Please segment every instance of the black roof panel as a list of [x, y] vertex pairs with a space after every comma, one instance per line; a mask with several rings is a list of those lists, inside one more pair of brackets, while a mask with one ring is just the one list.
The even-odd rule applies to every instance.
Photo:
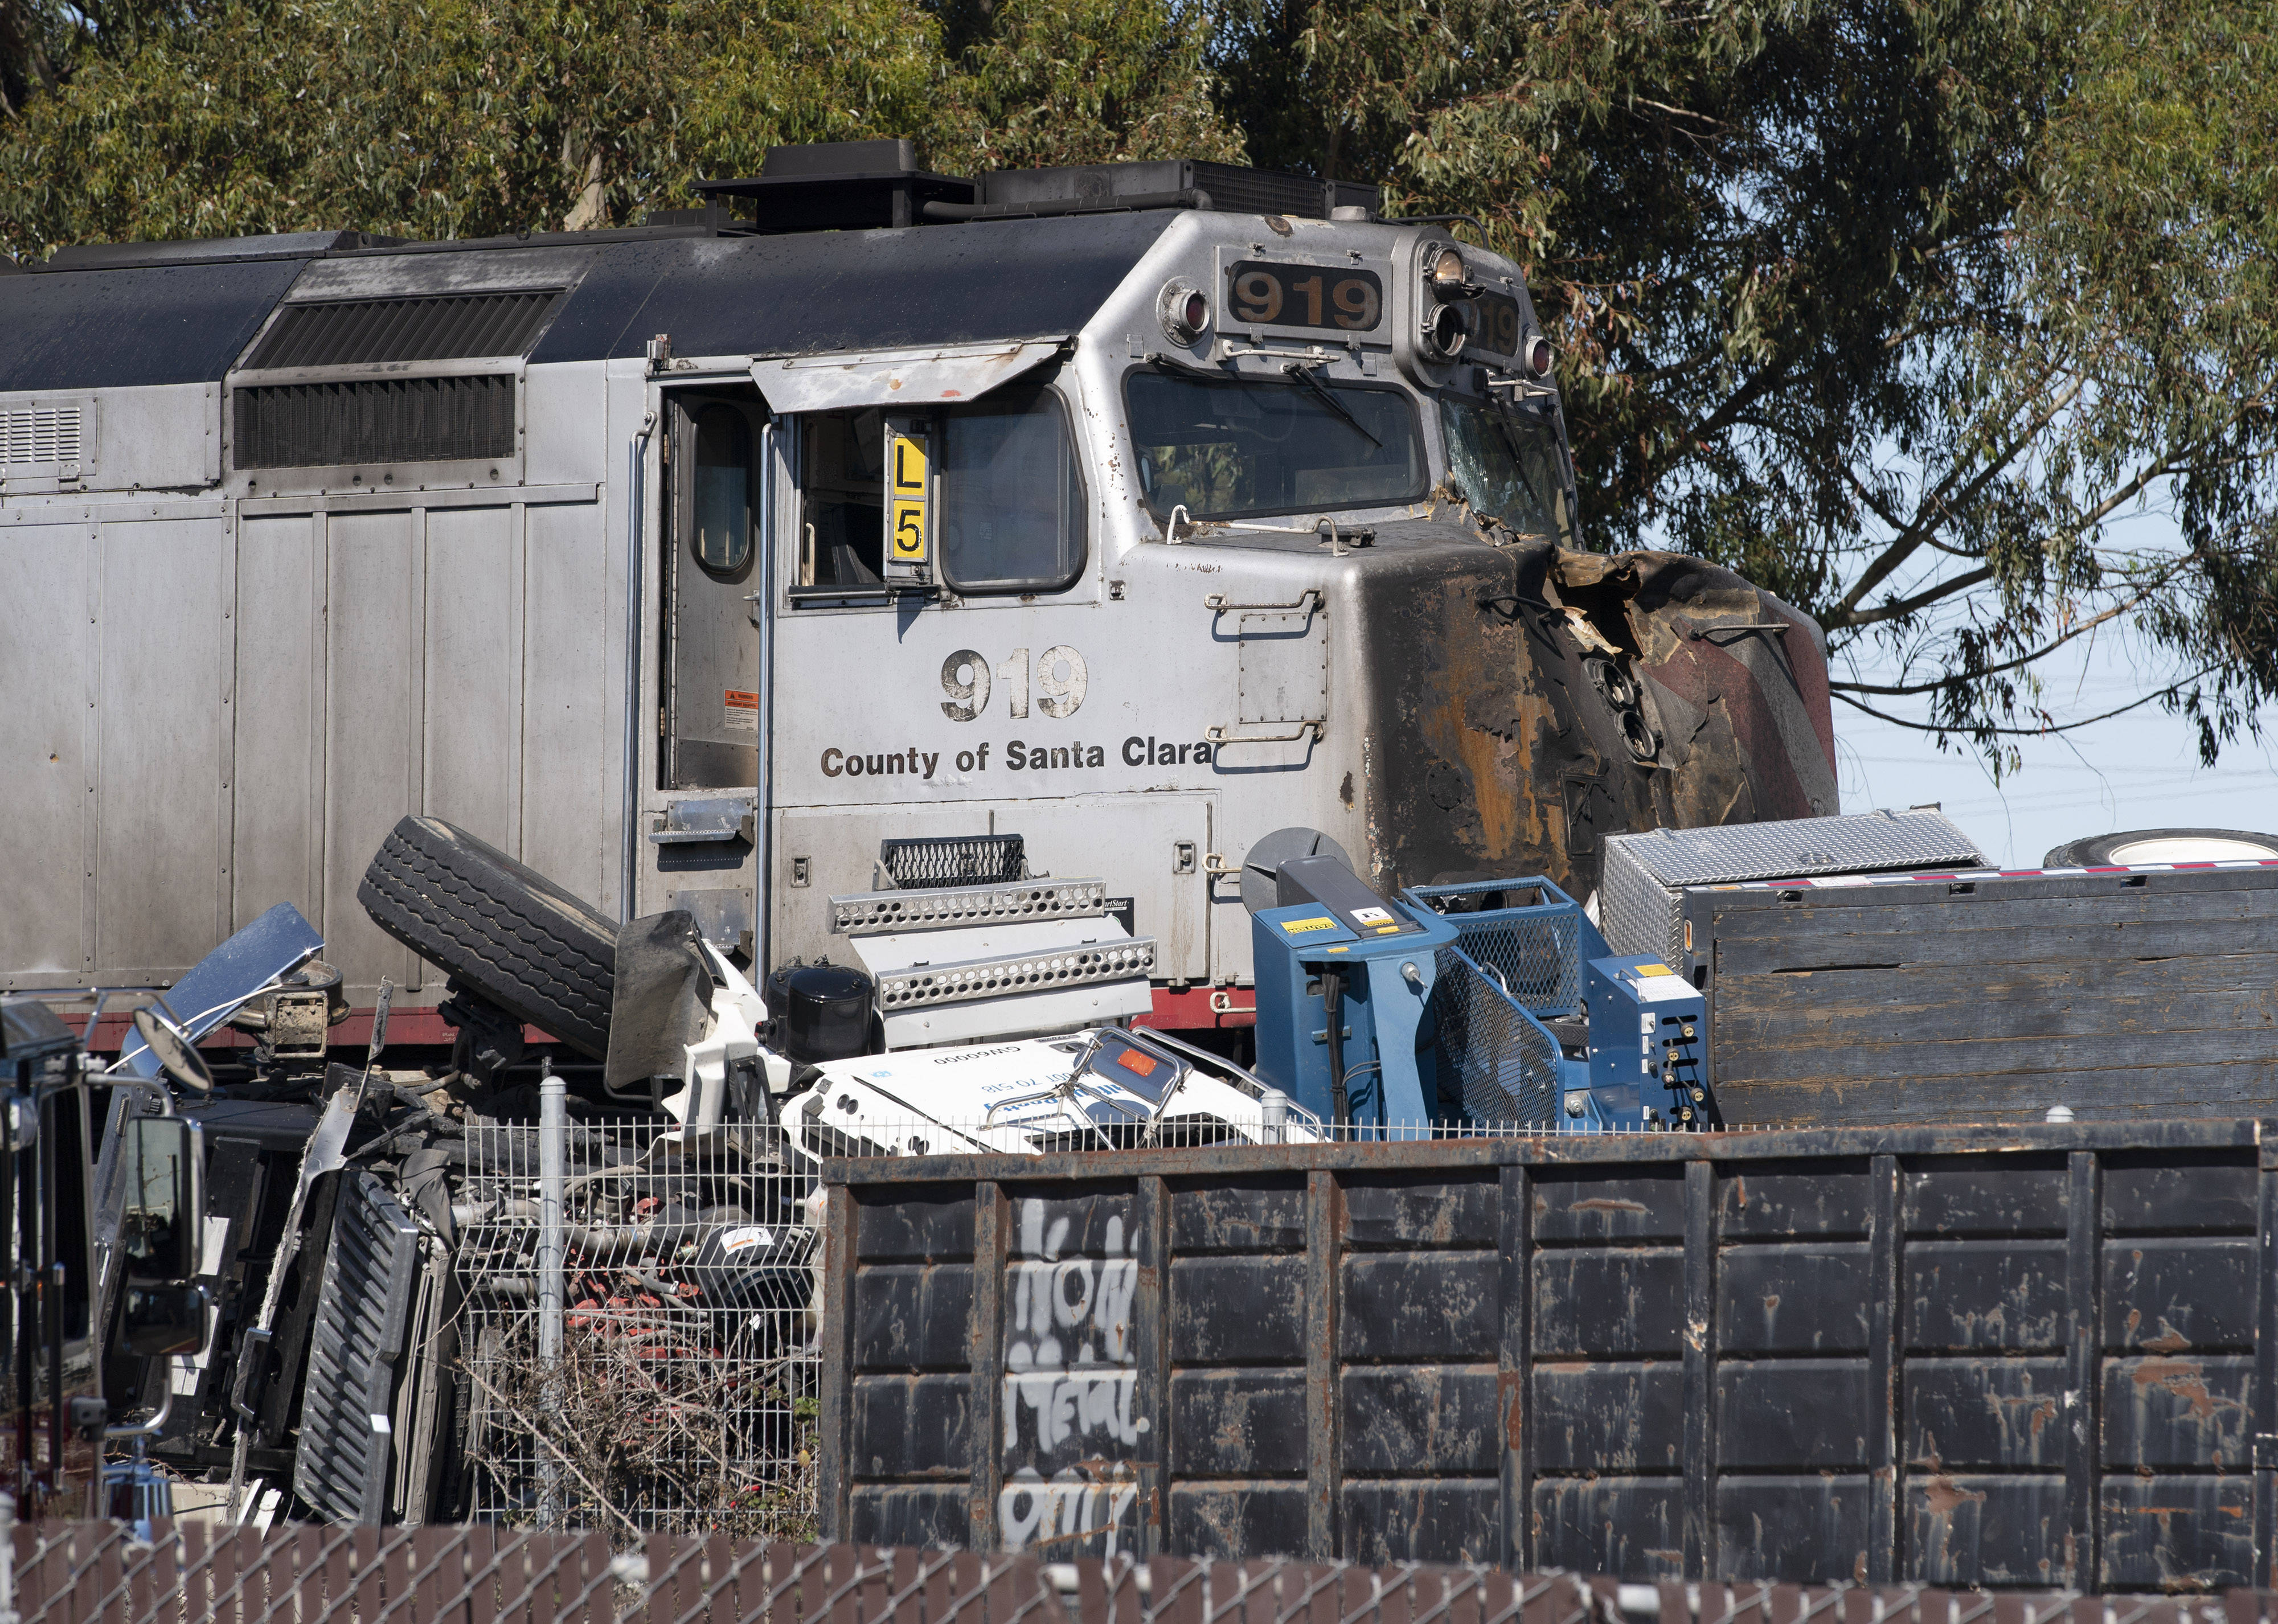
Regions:
[[[546, 244], [592, 242], [593, 261], [529, 357], [530, 364], [641, 356], [647, 338], [667, 332], [678, 355], [791, 355], [1058, 336], [1082, 328], [1175, 217], [1168, 210], [734, 239], [674, 233], [547, 237]], [[220, 381], [310, 260], [294, 256], [127, 269], [57, 270], [0, 280], [0, 393]], [[449, 253], [451, 245], [421, 244], [397, 252]], [[517, 241], [479, 244], [485, 252], [527, 245]], [[355, 259], [385, 258], [387, 252], [364, 249]]]
[[302, 269], [302, 259], [287, 258], [244, 263], [55, 272], [11, 277], [0, 282], [0, 393], [151, 385], [219, 380]]
[[531, 355], [530, 363], [639, 356], [648, 337], [669, 333], [677, 355], [791, 355], [1040, 337], [1074, 332], [1086, 324], [1175, 217], [1169, 211], [769, 237], [673, 240], [623, 244], [600, 256]]

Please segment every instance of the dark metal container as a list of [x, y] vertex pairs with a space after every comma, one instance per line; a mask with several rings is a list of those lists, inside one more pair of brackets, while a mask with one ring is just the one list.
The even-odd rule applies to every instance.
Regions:
[[1102, 1552], [1487, 1563], [1671, 1578], [2150, 1590], [2270, 1584], [2278, 1487], [2278, 1123], [2212, 1121], [1530, 1139], [828, 1163], [823, 1354], [822, 1536], [830, 1541], [1023, 1548], [1058, 1558]]
[[1841, 1125], [2039, 1120], [2055, 1105], [2086, 1121], [2278, 1115], [2278, 861], [2067, 871], [1969, 870], [1816, 882], [1800, 880], [1693, 889], [1686, 894], [1684, 932], [1708, 995], [1710, 1084], [1727, 1123]]

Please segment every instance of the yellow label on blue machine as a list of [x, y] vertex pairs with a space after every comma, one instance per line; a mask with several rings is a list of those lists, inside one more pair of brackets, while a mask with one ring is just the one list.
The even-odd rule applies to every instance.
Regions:
[[1285, 921], [1280, 926], [1287, 934], [1296, 934], [1324, 930], [1333, 930], [1338, 928], [1336, 921], [1330, 918], [1325, 916]]

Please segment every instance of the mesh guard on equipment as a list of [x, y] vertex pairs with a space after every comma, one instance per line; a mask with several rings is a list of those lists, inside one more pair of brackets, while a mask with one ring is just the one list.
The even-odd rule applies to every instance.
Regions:
[[924, 889], [1015, 881], [1028, 877], [1023, 836], [1016, 834], [967, 836], [927, 837], [883, 841], [879, 863], [898, 889]]

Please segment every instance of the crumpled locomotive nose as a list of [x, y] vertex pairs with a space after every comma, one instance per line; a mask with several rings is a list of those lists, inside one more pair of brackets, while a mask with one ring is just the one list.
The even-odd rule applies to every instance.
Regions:
[[1839, 811], [1824, 645], [1808, 617], [1726, 569], [1659, 551], [1601, 555], [1522, 542], [1484, 556], [1472, 571], [1368, 583], [1360, 588], [1379, 657], [1370, 674], [1382, 737], [1370, 803], [1371, 862], [1380, 886], [1455, 882], [1520, 872], [1540, 873], [1582, 897], [1596, 888], [1602, 837], [1628, 830], [1712, 826], [1829, 814]]

